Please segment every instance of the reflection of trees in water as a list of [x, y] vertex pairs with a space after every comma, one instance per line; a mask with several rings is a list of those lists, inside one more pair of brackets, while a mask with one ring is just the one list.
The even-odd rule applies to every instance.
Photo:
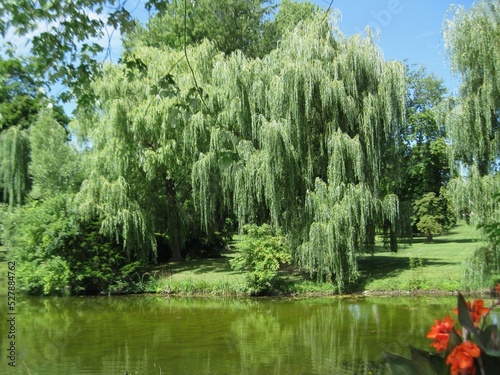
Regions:
[[[31, 373], [56, 375], [76, 373], [120, 374], [126, 369], [131, 373], [154, 375], [162, 373], [189, 374], [197, 373], [216, 374], [317, 374], [336, 373], [381, 374], [381, 354], [384, 349], [406, 355], [409, 343], [424, 348], [429, 344], [424, 335], [434, 320], [451, 311], [455, 301], [452, 297], [443, 307], [442, 299], [390, 299], [334, 298], [294, 300], [167, 299], [156, 297], [113, 297], [109, 298], [26, 299], [18, 304], [20, 314], [18, 322], [18, 363], [25, 361]], [[19, 366], [14, 374], [29, 373]]]

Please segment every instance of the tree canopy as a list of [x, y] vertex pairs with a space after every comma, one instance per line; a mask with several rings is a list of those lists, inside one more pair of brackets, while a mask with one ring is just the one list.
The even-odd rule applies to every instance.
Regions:
[[453, 158], [461, 161], [469, 166], [475, 165], [482, 177], [494, 170], [500, 151], [500, 48], [500, 5], [498, 0], [482, 0], [477, 2], [467, 11], [462, 7], [451, 7], [448, 20], [444, 24], [445, 45], [449, 55], [453, 71], [461, 75], [462, 81], [460, 92], [460, 103], [448, 114], [447, 130], [452, 142]]
[[444, 26], [445, 45], [448, 51], [452, 67], [462, 78], [462, 82], [457, 104], [447, 113], [446, 129], [451, 141], [452, 160], [462, 164], [466, 176], [460, 176], [450, 183], [457, 208], [469, 218], [487, 222], [499, 219], [494, 212], [496, 206], [494, 197], [500, 188], [500, 182], [497, 171], [498, 159], [500, 155], [500, 77], [499, 73], [500, 41], [500, 3], [496, 0], [482, 0], [477, 2], [467, 11], [460, 7], [451, 8], [449, 17]]

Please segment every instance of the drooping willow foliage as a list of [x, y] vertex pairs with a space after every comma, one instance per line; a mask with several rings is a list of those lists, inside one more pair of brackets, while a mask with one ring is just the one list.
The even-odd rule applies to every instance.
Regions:
[[215, 64], [209, 98], [212, 113], [217, 113], [217, 124], [211, 134], [210, 150], [202, 155], [193, 168], [194, 198], [207, 223], [215, 212], [211, 192], [222, 192], [224, 203], [233, 209], [240, 223], [268, 221], [288, 234], [296, 249], [295, 258], [302, 266], [321, 277], [332, 277], [341, 289], [357, 275], [357, 255], [367, 247], [374, 225], [386, 217], [395, 224], [398, 207], [397, 199], [393, 195], [384, 196], [380, 186], [384, 171], [383, 164], [395, 156], [397, 135], [404, 116], [405, 83], [403, 66], [395, 62], [386, 62], [370, 39], [357, 36], [347, 39], [328, 23], [304, 23], [283, 40], [279, 48], [261, 60], [250, 60], [238, 53]]
[[[82, 213], [90, 218], [97, 217], [102, 220], [101, 230], [104, 234], [114, 236], [123, 243], [128, 255], [149, 261], [156, 256], [156, 235], [167, 235], [173, 252], [173, 258], [178, 261], [190, 219], [189, 202], [191, 190], [191, 167], [207, 143], [210, 119], [201, 115], [201, 101], [193, 87], [192, 76], [185, 60], [181, 62], [182, 52], [164, 51], [158, 49], [137, 47], [132, 56], [125, 56], [123, 65], [106, 65], [102, 77], [94, 83], [95, 94], [99, 99], [95, 113], [79, 120], [80, 131], [89, 139], [87, 161], [90, 174], [83, 184], [78, 198]], [[204, 74], [211, 71], [210, 65], [216, 52], [212, 46], [204, 45], [190, 52], [193, 64], [202, 83]]]
[[451, 15], [444, 25], [445, 46], [450, 57], [451, 65], [454, 72], [460, 74], [462, 81], [459, 104], [449, 115], [447, 119], [447, 132], [452, 141], [452, 148], [454, 159], [458, 159], [469, 165], [476, 165], [481, 176], [485, 176], [492, 171], [492, 166], [496, 161], [500, 152], [500, 0], [482, 0], [475, 3], [473, 7], [466, 11], [463, 7], [451, 8]]
[[18, 126], [13, 126], [0, 133], [0, 194], [4, 195], [0, 198], [10, 206], [16, 206], [22, 204], [29, 189], [30, 180], [28, 173], [28, 165], [30, 158], [30, 149], [28, 131]]
[[445, 41], [453, 70], [461, 76], [462, 82], [457, 105], [446, 116], [446, 131], [451, 140], [452, 160], [460, 162], [468, 168], [467, 175], [459, 177], [449, 185], [457, 208], [470, 219], [476, 222], [489, 223], [497, 217], [494, 195], [500, 191], [497, 165], [500, 152], [500, 0], [482, 0], [477, 2], [467, 11], [461, 7], [451, 8], [449, 18], [444, 25]]
[[404, 115], [405, 82], [403, 65], [395, 62], [385, 62], [379, 50], [370, 39], [357, 36], [346, 38], [331, 24], [318, 18], [314, 22], [304, 23], [284, 38], [279, 47], [262, 59], [249, 59], [239, 52], [224, 57], [209, 42], [187, 50], [188, 59], [182, 52], [136, 45], [121, 65], [109, 65], [94, 86], [99, 102], [94, 116], [80, 121], [80, 128], [86, 130], [89, 139], [88, 164], [93, 172], [83, 184], [79, 197], [81, 210], [88, 215], [102, 217], [102, 231], [123, 240], [130, 254], [142, 249], [147, 257], [155, 253], [155, 234], [166, 233], [173, 250], [182, 248], [187, 233], [199, 217], [206, 232], [214, 229], [227, 212], [233, 212], [239, 224], [268, 222], [288, 236], [295, 249], [295, 258], [305, 268], [321, 277], [332, 277], [340, 288], [357, 277], [357, 255], [366, 249], [375, 225], [385, 219], [395, 224], [398, 211], [397, 199], [380, 186], [385, 176], [384, 163], [395, 157], [396, 141]]

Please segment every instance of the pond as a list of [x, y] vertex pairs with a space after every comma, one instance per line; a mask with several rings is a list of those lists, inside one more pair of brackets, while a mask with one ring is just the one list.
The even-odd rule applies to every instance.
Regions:
[[[435, 319], [442, 318], [453, 310], [457, 300], [453, 297], [383, 298], [349, 297], [282, 299], [167, 298], [163, 296], [115, 296], [107, 297], [31, 298], [18, 296], [16, 322], [16, 368], [11, 368], [6, 364], [8, 322], [3, 318], [0, 374], [66, 375], [70, 374], [123, 375], [126, 370], [130, 374], [160, 375], [165, 374], [187, 375], [208, 374], [288, 375], [359, 374], [383, 374], [382, 350], [408, 355], [407, 345], [429, 348], [430, 340], [424, 337]], [[0, 314], [7, 316], [5, 302], [0, 308]]]

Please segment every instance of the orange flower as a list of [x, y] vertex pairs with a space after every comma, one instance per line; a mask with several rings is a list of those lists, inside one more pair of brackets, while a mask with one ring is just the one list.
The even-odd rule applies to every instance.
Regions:
[[467, 340], [456, 347], [453, 350], [448, 356], [446, 360], [446, 364], [451, 364], [451, 375], [459, 375], [475, 374], [474, 358], [478, 358], [480, 355], [480, 350], [478, 346], [471, 341]]
[[448, 315], [442, 320], [435, 320], [435, 325], [433, 325], [427, 335], [428, 338], [434, 339], [434, 342], [429, 345], [434, 346], [438, 352], [440, 352], [447, 349], [449, 338], [449, 334], [453, 328], [454, 324], [454, 320]]
[[[472, 305], [471, 305], [470, 301], [467, 301], [467, 306], [470, 313], [470, 315], [475, 327], [478, 327], [478, 325], [482, 317], [486, 315], [490, 312], [490, 308], [484, 307], [484, 301], [480, 299], [476, 300], [475, 299]], [[455, 308], [454, 311], [455, 314], [458, 314], [458, 308]]]

